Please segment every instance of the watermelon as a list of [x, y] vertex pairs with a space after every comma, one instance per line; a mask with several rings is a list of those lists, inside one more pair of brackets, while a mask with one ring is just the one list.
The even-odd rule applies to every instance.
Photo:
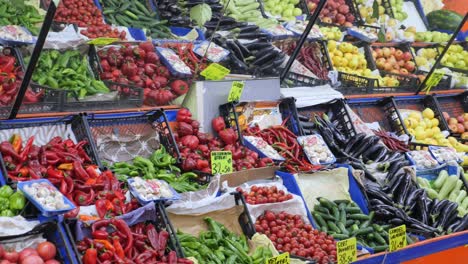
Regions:
[[431, 30], [442, 30], [455, 31], [458, 26], [462, 21], [463, 20], [463, 16], [455, 12], [448, 10], [435, 10], [437, 11], [433, 11], [426, 15], [429, 26]]

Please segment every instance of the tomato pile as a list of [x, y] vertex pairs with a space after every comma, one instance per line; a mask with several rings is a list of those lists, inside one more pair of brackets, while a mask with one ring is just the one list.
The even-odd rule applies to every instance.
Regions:
[[92, 0], [64, 0], [59, 3], [54, 19], [54, 21], [65, 23], [75, 24], [79, 27], [86, 28], [80, 31], [80, 33], [90, 38], [106, 37], [115, 38], [119, 38], [122, 40], [126, 40], [126, 32], [113, 28], [109, 25], [105, 24], [101, 10], [99, 10]]
[[187, 93], [189, 87], [187, 83], [182, 80], [174, 79], [167, 68], [163, 65], [155, 51], [154, 45], [150, 42], [144, 42], [137, 45], [132, 45], [127, 43], [118, 48], [112, 47], [98, 51], [102, 70], [101, 79], [106, 80], [111, 80], [118, 83], [125, 84], [133, 84], [144, 89], [144, 101], [146, 105], [157, 105], [159, 106], [166, 105], [178, 96]]
[[276, 186], [267, 187], [265, 186], [258, 186], [254, 185], [250, 188], [250, 192], [243, 191], [240, 187], [236, 188], [236, 191], [240, 192], [244, 196], [247, 203], [250, 204], [261, 204], [270, 203], [283, 202], [289, 200], [293, 198], [292, 194], [287, 194], [282, 190], [278, 190]]
[[332, 236], [327, 235], [326, 233], [312, 228], [311, 224], [305, 224], [300, 215], [293, 215], [285, 212], [275, 213], [266, 210], [255, 222], [255, 227], [257, 232], [267, 235], [273, 243], [278, 251], [289, 252], [290, 254], [315, 260], [319, 263], [323, 264], [327, 264], [336, 260], [336, 244]]
[[213, 119], [213, 127], [218, 134], [219, 138], [209, 134], [200, 132], [199, 129], [199, 122], [192, 119], [192, 115], [188, 109], [183, 108], [178, 111], [176, 119], [177, 120], [176, 129], [174, 136], [178, 145], [182, 159], [182, 169], [185, 171], [197, 170], [211, 174], [211, 167], [210, 163], [211, 155], [211, 151], [231, 151], [233, 160], [233, 169], [237, 171], [247, 169], [264, 167], [273, 165], [273, 161], [269, 158], [259, 158], [257, 153], [241, 145], [238, 141], [238, 136], [232, 128], [226, 128], [224, 121], [221, 117]]
[[19, 252], [17, 252], [14, 250], [5, 250], [0, 244], [0, 264], [11, 264], [15, 263], [24, 264], [59, 264], [60, 262], [54, 259], [57, 252], [56, 247], [53, 243], [49, 242], [42, 242], [38, 244], [37, 249], [31, 248], [26, 248]]

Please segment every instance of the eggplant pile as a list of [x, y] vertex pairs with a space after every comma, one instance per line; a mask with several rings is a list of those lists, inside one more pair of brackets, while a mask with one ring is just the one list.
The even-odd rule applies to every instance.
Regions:
[[158, 7], [159, 13], [161, 19], [168, 20], [170, 25], [177, 26], [189, 26], [191, 22], [188, 13], [188, 9], [179, 5], [179, 0], [153, 0]]
[[390, 165], [389, 171], [383, 187], [376, 183], [367, 183], [365, 187], [368, 198], [369, 205], [369, 209], [374, 211], [376, 219], [384, 223], [388, 223], [396, 226], [405, 224], [409, 232], [427, 237], [437, 236], [465, 230], [468, 226], [468, 214], [462, 218], [458, 217], [458, 204], [447, 200], [430, 199], [427, 194], [426, 190], [419, 188], [413, 180], [412, 169], [399, 167], [406, 164], [399, 160]]
[[[250, 74], [258, 76], [278, 76], [280, 73], [280, 67], [286, 59], [286, 55], [276, 48], [268, 41], [266, 37], [262, 37], [261, 33], [255, 33], [259, 31], [258, 26], [252, 25], [248, 25], [230, 30], [233, 34], [226, 37], [216, 34], [213, 37], [214, 43], [230, 51], [229, 60], [229, 68], [231, 69], [231, 73]], [[247, 39], [254, 38], [254, 36], [261, 38], [253, 41], [244, 41]], [[235, 22], [237, 26], [239, 23]]]

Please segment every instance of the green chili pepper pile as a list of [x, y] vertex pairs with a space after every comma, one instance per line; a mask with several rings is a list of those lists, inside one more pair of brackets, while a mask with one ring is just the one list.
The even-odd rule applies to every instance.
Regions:
[[42, 53], [35, 71], [32, 78], [34, 82], [36, 82], [41, 85], [46, 85], [52, 88], [57, 89], [72, 91], [81, 99], [86, 96], [101, 93], [108, 93], [109, 91], [108, 87], [101, 81], [94, 79], [88, 68], [88, 60], [86, 56], [82, 56], [77, 50], [69, 50], [62, 53], [56, 50], [45, 50]]
[[132, 164], [125, 162], [118, 162], [111, 165], [110, 168], [121, 181], [125, 181], [129, 177], [141, 176], [145, 179], [157, 179], [165, 181], [178, 192], [180, 193], [199, 190], [206, 187], [192, 180], [198, 178], [198, 175], [192, 172], [181, 173], [181, 170], [176, 165], [176, 159], [171, 156], [166, 150], [164, 146], [162, 146], [157, 150], [148, 158], [138, 156], [133, 159]]
[[24, 208], [25, 204], [25, 198], [21, 192], [14, 192], [14, 191], [10, 186], [6, 185], [0, 188], [0, 216], [15, 216]]
[[44, 18], [38, 11], [34, 6], [25, 4], [24, 1], [0, 0], [0, 26], [11, 25], [15, 25], [22, 26], [28, 29], [33, 35], [38, 36], [40, 27], [36, 24], [43, 22]]
[[203, 263], [230, 264], [237, 263], [241, 264], [246, 263], [256, 264], [265, 263], [267, 259], [273, 256], [271, 251], [267, 248], [261, 247], [257, 247], [255, 251], [252, 255], [248, 255], [249, 249], [247, 239], [244, 235], [238, 235], [231, 232], [224, 226], [210, 218], [203, 218], [208, 226], [208, 231], [201, 232], [198, 237], [183, 233], [178, 231], [177, 235], [182, 248], [186, 257], [195, 257], [199, 263]]

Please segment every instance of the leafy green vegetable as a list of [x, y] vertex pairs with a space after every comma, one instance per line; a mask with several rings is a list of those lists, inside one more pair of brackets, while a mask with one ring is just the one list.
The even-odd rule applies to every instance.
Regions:
[[195, 6], [190, 9], [190, 19], [195, 21], [198, 26], [203, 26], [204, 24], [212, 19], [212, 12], [211, 7], [207, 4], [203, 3]]

